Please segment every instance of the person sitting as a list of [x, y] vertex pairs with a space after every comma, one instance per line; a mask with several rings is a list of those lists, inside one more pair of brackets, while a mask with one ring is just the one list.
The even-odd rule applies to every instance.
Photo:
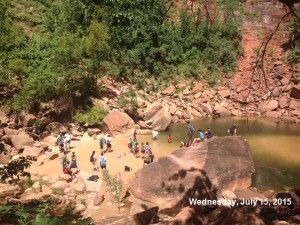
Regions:
[[203, 141], [205, 138], [205, 136], [201, 129], [198, 130], [199, 134], [199, 138], [195, 138], [192, 144], [193, 145], [198, 142], [203, 142]]
[[189, 145], [188, 146], [188, 141], [186, 137], [183, 137], [183, 139], [180, 144], [181, 149], [183, 147], [188, 147]]
[[207, 128], [207, 131], [205, 133], [206, 138], [208, 139], [213, 137], [213, 134], [210, 128]]
[[168, 137], [168, 143], [172, 143], [172, 136], [170, 134]]
[[147, 165], [153, 162], [154, 160], [154, 154], [152, 154], [151, 150], [149, 153], [144, 155], [143, 157], [144, 161], [144, 165]]
[[73, 176], [73, 174], [69, 166], [70, 162], [68, 161], [64, 163], [63, 168], [63, 173], [65, 174], [69, 174], [74, 180], [75, 176]]

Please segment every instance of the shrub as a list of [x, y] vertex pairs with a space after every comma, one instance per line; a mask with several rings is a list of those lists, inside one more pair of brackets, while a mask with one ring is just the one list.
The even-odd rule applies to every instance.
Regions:
[[98, 125], [102, 123], [103, 119], [107, 114], [107, 111], [105, 110], [100, 106], [95, 106], [91, 108], [84, 113], [77, 113], [73, 118], [75, 121], [81, 124], [83, 124], [87, 123], [91, 125]]

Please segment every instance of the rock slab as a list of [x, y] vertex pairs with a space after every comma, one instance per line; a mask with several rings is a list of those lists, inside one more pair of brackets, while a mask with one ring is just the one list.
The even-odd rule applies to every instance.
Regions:
[[201, 197], [213, 198], [215, 190], [222, 189], [233, 190], [245, 188], [251, 186], [251, 175], [254, 171], [254, 166], [249, 145], [242, 137], [215, 137], [206, 140], [198, 145], [183, 149], [179, 149], [173, 152], [171, 156], [162, 158], [138, 171], [135, 178], [129, 184], [129, 191], [138, 199], [158, 205], [162, 208], [168, 208], [188, 205], [188, 198], [197, 197], [201, 195]]

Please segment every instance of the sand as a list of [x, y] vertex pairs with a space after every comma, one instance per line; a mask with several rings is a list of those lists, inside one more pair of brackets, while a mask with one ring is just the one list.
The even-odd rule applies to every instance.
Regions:
[[[113, 137], [112, 146], [113, 152], [105, 153], [107, 160], [107, 169], [110, 174], [121, 174], [122, 178], [128, 181], [129, 179], [133, 177], [135, 172], [143, 167], [143, 161], [141, 158], [137, 158], [133, 155], [129, 153], [127, 145], [129, 138], [120, 135]], [[95, 174], [101, 177], [101, 172], [97, 172], [93, 171], [93, 167], [90, 161], [90, 156], [93, 150], [97, 151], [96, 152], [97, 159], [97, 164], [99, 165], [100, 152], [99, 141], [92, 138], [85, 133], [80, 139], [76, 140], [72, 140], [70, 152], [68, 154], [68, 159], [71, 160], [71, 152], [75, 152], [77, 156], [77, 162], [78, 166], [81, 171], [85, 171], [91, 174]], [[29, 170], [32, 173], [43, 174], [51, 176], [56, 176], [62, 174], [61, 153], [59, 153], [59, 157], [53, 160], [45, 159], [45, 156], [39, 157], [38, 161], [33, 163]], [[155, 144], [151, 146], [156, 160], [160, 157], [170, 154], [170, 151], [161, 152]], [[147, 141], [151, 137], [145, 136], [140, 136], [139, 141]], [[124, 170], [125, 165], [131, 167], [133, 171], [125, 172]], [[52, 151], [59, 152], [58, 147], [54, 147]], [[43, 165], [39, 165], [41, 161], [45, 161]], [[121, 158], [116, 158], [116, 155], [121, 155]]]

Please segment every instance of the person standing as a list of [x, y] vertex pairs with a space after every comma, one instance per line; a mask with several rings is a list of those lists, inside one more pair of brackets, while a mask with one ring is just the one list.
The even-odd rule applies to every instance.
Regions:
[[159, 132], [155, 130], [153, 130], [152, 133], [152, 138], [153, 140], [157, 140], [157, 139]]
[[64, 150], [64, 143], [62, 133], [60, 132], [57, 138], [57, 143], [59, 147], [59, 150], [62, 151]]
[[105, 141], [106, 143], [106, 150], [107, 152], [111, 152], [112, 150], [112, 139], [108, 133]]
[[102, 152], [104, 148], [105, 140], [104, 135], [101, 134], [99, 138], [100, 151]]
[[61, 160], [63, 167], [68, 161], [67, 154], [68, 153], [64, 152], [62, 158], [61, 156]]
[[168, 137], [168, 143], [172, 143], [172, 136], [170, 134]]
[[65, 147], [65, 151], [66, 151], [70, 148], [70, 144], [71, 142], [72, 136], [70, 131], [68, 131], [64, 136]]
[[192, 143], [192, 139], [195, 132], [195, 131], [194, 127], [190, 124], [190, 121], [186, 122], [188, 123], [188, 127], [187, 125], [188, 131], [188, 146], [185, 147], [187, 147], [191, 145]]
[[76, 168], [78, 173], [79, 171], [80, 173], [80, 171], [77, 165], [77, 155], [76, 157], [75, 152], [72, 152], [71, 161], [71, 163], [70, 168], [73, 169], [71, 168]]
[[228, 133], [230, 133], [233, 137], [233, 135], [236, 136], [236, 132], [237, 128], [235, 123], [233, 123], [228, 129]]
[[99, 167], [97, 167], [96, 160], [97, 162], [96, 154], [95, 156], [95, 151], [93, 151], [91, 156], [90, 157], [90, 162], [92, 163], [93, 167], [93, 171], [99, 171]]
[[102, 151], [100, 159], [100, 166], [102, 170], [102, 172], [105, 172], [106, 170], [106, 158], [103, 153]]

